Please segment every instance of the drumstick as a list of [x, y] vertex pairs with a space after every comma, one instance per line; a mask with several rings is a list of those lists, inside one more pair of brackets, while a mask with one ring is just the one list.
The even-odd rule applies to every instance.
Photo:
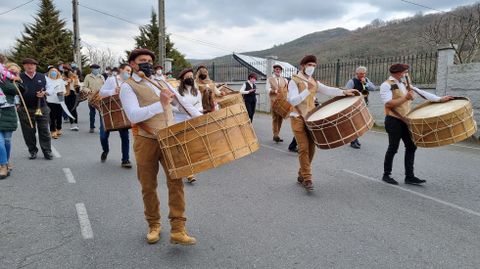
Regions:
[[156, 87], [161, 91], [169, 91], [174, 94], [173, 97], [191, 118], [193, 118], [193, 117], [190, 113], [185, 107], [179, 99], [175, 94], [175, 92], [171, 90], [167, 87], [166, 89], [162, 87], [152, 80], [147, 77], [144, 72], [140, 71], [137, 74], [142, 78], [146, 80]]
[[420, 93], [412, 87], [410, 77], [408, 73], [405, 74], [406, 84], [407, 90], [409, 91], [413, 90], [416, 93], [421, 97], [426, 100], [428, 100], [425, 96]]

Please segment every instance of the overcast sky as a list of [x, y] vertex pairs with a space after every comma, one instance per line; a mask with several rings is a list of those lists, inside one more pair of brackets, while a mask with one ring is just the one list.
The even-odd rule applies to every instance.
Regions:
[[[213, 0], [166, 0], [166, 20], [167, 32], [172, 34], [171, 38], [177, 48], [189, 58], [206, 59], [231, 53], [265, 49], [269, 48], [276, 44], [284, 43], [312, 32], [341, 27], [352, 30], [365, 25], [377, 18], [385, 20], [408, 17], [418, 12], [430, 13], [432, 10], [413, 5], [400, 0], [352, 0], [326, 1], [301, 0], [291, 1], [269, 0], [245, 0], [241, 1]], [[135, 24], [128, 23], [93, 11], [81, 6], [79, 8], [80, 34], [85, 47], [89, 45], [110, 50], [123, 57], [123, 51], [134, 46], [133, 37], [139, 33], [138, 25], [149, 23], [151, 9], [159, 7], [156, 0], [138, 0], [134, 1], [118, 0], [78, 0], [81, 5], [97, 9], [127, 19]], [[20, 8], [0, 16], [0, 51], [12, 47], [24, 28], [22, 24], [33, 22], [33, 17], [37, 11], [40, 0], [36, 0]], [[411, 0], [413, 2], [439, 10], [447, 11], [461, 5], [471, 4], [477, 1], [459, 0]], [[54, 0], [54, 4], [61, 12], [61, 18], [65, 19], [69, 28], [72, 27], [72, 15], [71, 0]], [[2, 1], [0, 3], [0, 14], [26, 1]]]

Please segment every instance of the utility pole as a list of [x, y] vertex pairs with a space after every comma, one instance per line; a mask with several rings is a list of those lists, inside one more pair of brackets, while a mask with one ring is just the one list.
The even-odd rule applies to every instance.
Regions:
[[81, 70], [82, 66], [81, 60], [80, 43], [79, 24], [78, 17], [78, 0], [72, 0], [73, 9], [73, 39], [74, 57], [74, 61], [77, 65], [80, 70]]
[[159, 0], [158, 3], [158, 9], [159, 37], [159, 57], [158, 61], [160, 65], [164, 66], [165, 64], [166, 51], [165, 44], [166, 39], [165, 28], [165, 1], [163, 0]]

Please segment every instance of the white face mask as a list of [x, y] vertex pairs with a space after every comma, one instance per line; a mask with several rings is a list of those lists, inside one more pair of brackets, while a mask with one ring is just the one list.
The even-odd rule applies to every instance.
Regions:
[[308, 76], [312, 76], [314, 72], [315, 68], [316, 67], [311, 66], [307, 66], [309, 67], [306, 67], [305, 72]]
[[162, 69], [160, 69], [156, 71], [156, 74], [160, 76], [161, 74], [162, 76]]

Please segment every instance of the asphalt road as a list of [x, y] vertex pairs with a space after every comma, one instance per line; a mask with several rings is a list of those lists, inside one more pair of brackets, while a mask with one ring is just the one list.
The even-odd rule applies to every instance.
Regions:
[[[385, 133], [372, 131], [361, 138], [362, 150], [357, 150], [346, 146], [332, 150], [318, 150], [313, 165], [315, 192], [307, 193], [296, 182], [298, 160], [295, 154], [287, 151], [287, 145], [292, 136], [289, 123], [281, 131], [286, 143], [276, 145], [272, 140], [269, 115], [257, 114], [254, 120], [255, 129], [262, 146], [256, 153], [222, 167], [199, 174], [195, 185], [186, 185], [188, 231], [199, 240], [196, 246], [185, 247], [169, 245], [169, 230], [165, 180], [163, 174], [158, 177], [163, 229], [161, 241], [154, 245], [148, 245], [145, 240], [147, 226], [143, 216], [143, 206], [135, 169], [127, 170], [120, 168], [120, 142], [118, 134], [111, 133], [111, 150], [107, 163], [100, 163], [101, 150], [98, 133], [88, 134], [88, 113], [84, 103], [80, 111], [80, 132], [65, 131], [62, 138], [53, 142], [58, 156], [51, 162], [41, 158], [30, 162], [19, 130], [14, 133], [13, 162], [15, 166], [12, 176], [0, 182], [0, 268], [480, 268], [480, 146], [465, 144], [429, 149], [418, 149], [416, 157], [416, 175], [428, 182], [422, 187], [400, 185], [396, 187], [380, 182], [387, 139]], [[403, 182], [403, 148], [395, 160], [394, 177]]]

